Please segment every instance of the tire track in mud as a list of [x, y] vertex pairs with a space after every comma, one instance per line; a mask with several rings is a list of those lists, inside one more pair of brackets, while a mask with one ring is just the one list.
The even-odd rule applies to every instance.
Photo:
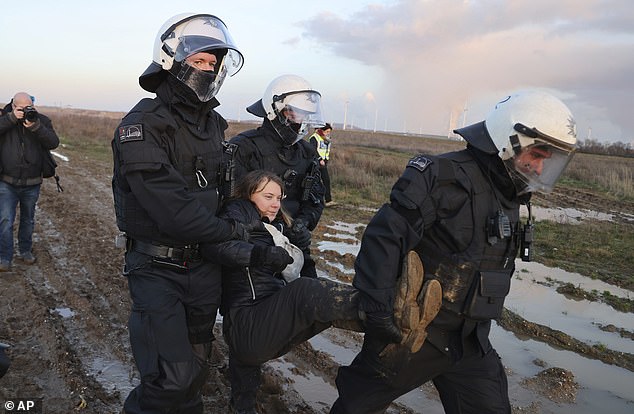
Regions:
[[548, 194], [536, 193], [533, 194], [533, 199], [535, 203], [541, 206], [552, 208], [572, 208], [582, 210], [588, 210], [600, 212], [605, 212], [613, 215], [615, 222], [634, 224], [634, 202], [614, 200], [608, 200], [590, 191], [581, 189], [556, 187], [553, 192]]
[[67, 360], [63, 365], [68, 367], [61, 372], [62, 379], [78, 400], [76, 404], [84, 403], [91, 412], [118, 412], [130, 388], [134, 377], [127, 338], [126, 324], [128, 305], [126, 281], [120, 274], [120, 266], [112, 263], [114, 231], [112, 215], [104, 212], [112, 209], [111, 205], [104, 204], [104, 200], [111, 200], [104, 180], [86, 173], [87, 169], [67, 166], [60, 173], [66, 190], [59, 194], [44, 185], [36, 219], [38, 233], [34, 249], [39, 261], [26, 273], [33, 293], [44, 306], [57, 333], [55, 348], [51, 350]]

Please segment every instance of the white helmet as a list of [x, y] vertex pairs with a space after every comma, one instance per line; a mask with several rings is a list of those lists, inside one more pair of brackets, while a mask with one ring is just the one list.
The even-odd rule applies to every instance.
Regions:
[[[139, 79], [140, 86], [147, 91], [154, 92], [168, 72], [172, 74], [196, 92], [201, 101], [206, 102], [215, 96], [227, 75], [232, 76], [240, 70], [243, 64], [243, 56], [237, 48], [224, 23], [218, 17], [208, 14], [183, 13], [173, 17], [163, 24], [158, 33], [155, 41], [153, 53], [153, 61]], [[204, 51], [215, 54], [219, 62], [213, 74], [198, 70], [184, 63], [186, 58], [196, 53]]]
[[536, 191], [550, 192], [572, 158], [576, 147], [576, 126], [574, 118], [568, 107], [559, 99], [548, 93], [540, 91], [521, 91], [513, 94], [500, 101], [485, 119], [484, 124], [489, 136], [475, 135], [466, 140], [479, 149], [490, 154], [497, 153], [504, 163], [520, 194]]
[[274, 128], [287, 145], [291, 145], [302, 139], [306, 135], [310, 128], [319, 127], [325, 125], [321, 108], [321, 97], [320, 93], [312, 89], [311, 85], [304, 79], [295, 75], [282, 75], [273, 80], [268, 86], [264, 93], [262, 98], [247, 108], [248, 113], [270, 120]]

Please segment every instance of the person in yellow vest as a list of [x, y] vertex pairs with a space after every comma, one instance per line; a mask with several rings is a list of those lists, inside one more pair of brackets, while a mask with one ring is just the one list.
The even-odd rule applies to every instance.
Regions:
[[324, 200], [326, 206], [332, 206], [337, 203], [332, 201], [330, 183], [330, 179], [327, 167], [330, 157], [331, 137], [332, 127], [328, 122], [322, 127], [316, 129], [314, 133], [310, 136], [309, 141], [316, 149], [319, 156], [320, 170], [321, 176], [325, 189], [325, 195]]

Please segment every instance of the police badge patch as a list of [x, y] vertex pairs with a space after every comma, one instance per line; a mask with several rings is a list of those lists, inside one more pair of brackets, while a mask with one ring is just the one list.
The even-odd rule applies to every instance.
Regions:
[[132, 125], [128, 125], [119, 127], [119, 139], [120, 143], [123, 143], [131, 141], [141, 141], [144, 139], [143, 134], [143, 128], [141, 124], [136, 124]]
[[423, 172], [427, 167], [433, 163], [433, 161], [425, 156], [423, 155], [418, 155], [413, 158], [409, 160], [408, 165], [406, 166], [415, 168], [421, 172]]

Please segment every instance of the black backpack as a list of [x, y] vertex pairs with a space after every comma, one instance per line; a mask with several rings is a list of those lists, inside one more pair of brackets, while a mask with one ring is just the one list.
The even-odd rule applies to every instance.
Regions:
[[60, 184], [60, 177], [56, 174], [56, 170], [57, 164], [49, 150], [42, 148], [42, 174], [43, 178], [49, 178], [54, 177], [55, 179], [58, 192], [62, 192], [63, 189]]

